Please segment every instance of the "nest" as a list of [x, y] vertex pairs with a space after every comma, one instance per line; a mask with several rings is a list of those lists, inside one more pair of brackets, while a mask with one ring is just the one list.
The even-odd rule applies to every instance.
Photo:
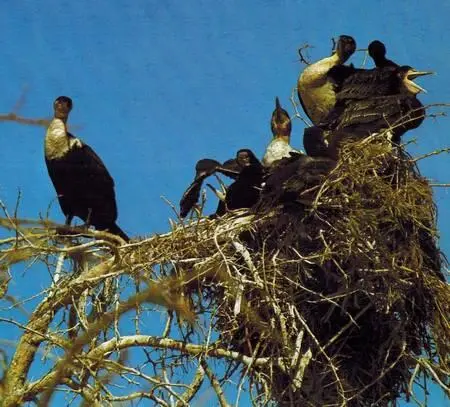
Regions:
[[200, 240], [214, 232], [215, 252], [199, 252], [189, 254], [204, 259], [187, 268], [179, 263], [174, 269], [181, 275], [195, 276], [184, 290], [198, 308], [209, 298], [208, 308], [215, 311], [216, 324], [223, 345], [252, 359], [244, 366], [259, 400], [275, 400], [279, 405], [332, 406], [384, 406], [401, 396], [409, 397], [419, 370], [440, 378], [447, 369], [450, 347], [449, 311], [450, 293], [441, 270], [444, 259], [437, 246], [436, 213], [431, 187], [420, 174], [413, 160], [400, 148], [393, 151], [389, 142], [372, 137], [363, 141], [349, 143], [343, 148], [337, 165], [315, 160], [285, 178], [279, 188], [266, 195], [251, 213], [228, 215], [213, 226], [208, 223], [195, 225]]

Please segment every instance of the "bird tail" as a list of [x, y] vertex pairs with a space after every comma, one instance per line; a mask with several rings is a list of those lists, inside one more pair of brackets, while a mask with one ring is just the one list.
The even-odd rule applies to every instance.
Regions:
[[115, 223], [114, 223], [107, 228], [108, 232], [119, 236], [128, 243], [130, 241], [130, 239], [126, 233]]

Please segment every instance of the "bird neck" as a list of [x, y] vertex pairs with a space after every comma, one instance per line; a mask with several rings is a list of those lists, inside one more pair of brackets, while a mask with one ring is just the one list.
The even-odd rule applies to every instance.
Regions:
[[344, 62], [344, 58], [341, 57], [338, 53], [339, 52], [334, 52], [331, 56], [327, 58], [330, 64], [334, 65], [332, 66], [339, 64], [343, 64]]
[[273, 140], [282, 141], [288, 144], [290, 143], [290, 135], [286, 135], [278, 133], [275, 133], [273, 136]]
[[304, 88], [319, 87], [324, 85], [327, 81], [327, 74], [330, 69], [335, 66], [340, 64], [340, 59], [339, 54], [335, 53], [329, 57], [324, 58], [312, 64], [305, 68], [299, 79], [299, 87]]
[[376, 56], [374, 56], [372, 57], [374, 62], [377, 67], [383, 64], [386, 60], [386, 58], [384, 56], [380, 55]]
[[62, 157], [68, 152], [70, 148], [69, 137], [66, 130], [66, 120], [55, 117], [51, 121], [46, 133], [45, 142], [45, 157], [50, 160], [53, 159], [57, 159]]
[[63, 112], [55, 111], [54, 119], [58, 119], [64, 122], [65, 123], [67, 123], [68, 118], [68, 114], [65, 112]]

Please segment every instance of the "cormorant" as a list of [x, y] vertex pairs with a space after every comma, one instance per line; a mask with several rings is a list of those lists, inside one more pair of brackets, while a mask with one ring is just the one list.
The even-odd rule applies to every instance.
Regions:
[[246, 165], [246, 159], [238, 152], [237, 157], [226, 161], [222, 164], [216, 160], [210, 159], [202, 159], [198, 161], [195, 168], [196, 172], [194, 180], [186, 190], [183, 195], [180, 201], [180, 217], [182, 218], [186, 217], [189, 212], [198, 201], [202, 185], [204, 180], [216, 172], [219, 172], [235, 180], [238, 178], [240, 172]]
[[265, 167], [270, 167], [277, 161], [285, 157], [289, 157], [290, 152], [300, 152], [289, 146], [292, 126], [289, 114], [281, 106], [278, 97], [275, 98], [275, 107], [271, 119], [271, 127], [273, 138], [266, 149], [262, 162]]
[[237, 152], [236, 160], [242, 168], [236, 180], [227, 188], [225, 200], [219, 202], [218, 207], [216, 211], [216, 215], [221, 216], [225, 214], [227, 210], [232, 210], [251, 207], [258, 202], [260, 196], [262, 180], [263, 180], [264, 170], [263, 166], [250, 149], [242, 149]]
[[202, 159], [197, 162], [195, 169], [196, 173], [194, 180], [186, 190], [183, 195], [180, 201], [180, 217], [182, 218], [186, 217], [189, 212], [192, 208], [198, 201], [200, 195], [201, 187], [203, 182], [208, 176], [212, 175], [221, 164], [217, 161], [212, 159]]
[[[399, 143], [402, 135], [409, 130], [416, 128], [423, 122], [425, 115], [425, 109], [416, 96], [420, 92], [425, 90], [413, 81], [417, 77], [433, 73], [425, 71], [417, 71], [408, 66], [394, 67], [377, 68], [369, 70], [356, 69], [344, 80], [341, 90], [337, 95], [337, 103], [321, 127], [330, 131], [326, 136], [329, 141], [328, 156], [334, 159], [338, 157], [340, 147], [344, 141], [362, 139], [372, 134], [386, 131], [386, 136], [395, 144]], [[332, 69], [329, 74], [333, 75]]]
[[352, 37], [345, 35], [341, 35], [338, 40], [336, 47], [331, 56], [314, 63], [306, 67], [298, 78], [297, 88], [298, 92], [298, 96], [304, 111], [314, 125], [318, 125], [323, 121], [334, 106], [336, 101], [336, 92], [339, 87], [339, 82], [335, 74], [334, 81], [330, 81], [327, 74], [331, 68], [339, 66], [345, 63], [356, 50], [356, 42]]
[[114, 188], [114, 181], [103, 163], [96, 153], [87, 145], [67, 131], [66, 125], [69, 114], [72, 108], [72, 100], [65, 96], [59, 96], [54, 103], [54, 116], [47, 130], [45, 140], [45, 159], [49, 175], [55, 188], [62, 211], [66, 218], [66, 225], [70, 225], [74, 216], [81, 218], [86, 224], [94, 226], [98, 230], [105, 230], [113, 234], [118, 235], [126, 241], [130, 238], [122, 231], [116, 223], [117, 215], [117, 209]]
[[[368, 70], [356, 69], [344, 80], [340, 91], [337, 95], [336, 105], [324, 122], [321, 127], [330, 130], [340, 130], [346, 128], [358, 126], [359, 129], [365, 129], [370, 133], [397, 126], [392, 129], [394, 138], [398, 140], [406, 131], [417, 127], [421, 124], [425, 114], [423, 106], [416, 97], [418, 93], [425, 90], [413, 81], [417, 77], [433, 73], [426, 71], [417, 71], [408, 66], [394, 68], [390, 67]], [[328, 74], [333, 76], [333, 70]]]
[[[413, 81], [420, 76], [432, 74], [434, 72], [424, 71], [418, 71], [409, 66], [402, 66], [396, 68], [392, 67], [368, 69], [359, 69], [352, 67], [345, 67], [345, 77], [336, 96], [336, 102], [335, 107], [350, 101], [360, 100], [380, 96], [386, 96], [400, 94], [411, 95], [415, 95], [421, 92], [427, 92]], [[330, 69], [328, 75], [331, 81], [342, 79], [342, 69], [339, 67]]]
[[368, 49], [369, 56], [372, 58], [377, 68], [393, 67], [394, 68], [399, 67], [399, 65], [392, 61], [386, 58], [386, 49], [384, 44], [381, 41], [375, 40], [369, 44]]

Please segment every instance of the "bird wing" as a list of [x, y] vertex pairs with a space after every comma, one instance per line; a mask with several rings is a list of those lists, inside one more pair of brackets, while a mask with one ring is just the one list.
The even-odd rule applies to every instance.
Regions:
[[216, 172], [221, 173], [233, 179], [237, 179], [242, 169], [237, 160], [233, 159], [228, 160], [221, 164], [217, 161], [212, 159], [200, 159], [196, 165], [196, 175], [194, 180], [184, 192], [180, 201], [180, 217], [184, 218], [198, 201], [199, 200], [201, 188], [204, 180], [208, 177]]
[[199, 200], [202, 183], [205, 178], [200, 178], [202, 179], [197, 179], [192, 182], [183, 194], [183, 195], [180, 201], [180, 217], [182, 218], [186, 217], [189, 212], [192, 208]]
[[213, 159], [211, 159], [205, 158], [207, 159], [202, 159], [197, 162], [195, 167], [196, 173], [196, 179], [199, 178], [205, 178], [210, 175], [212, 175], [221, 164], [217, 161]]
[[182, 218], [186, 217], [189, 212], [192, 208], [198, 201], [200, 196], [201, 187], [204, 180], [209, 176], [215, 173], [217, 169], [221, 165], [218, 161], [211, 159], [202, 159], [197, 162], [195, 167], [196, 171], [195, 179], [184, 192], [180, 201], [180, 215]]
[[71, 143], [73, 147], [70, 149], [70, 153], [68, 153], [72, 155], [72, 161], [84, 169], [88, 169], [90, 173], [93, 177], [101, 175], [102, 181], [108, 184], [112, 187], [114, 187], [114, 181], [112, 177], [101, 159], [97, 154], [90, 146], [86, 144], [81, 140], [68, 133], [69, 138]]
[[[393, 96], [376, 97], [358, 101], [348, 105], [340, 115], [338, 124], [336, 128], [340, 129], [351, 126], [360, 125], [370, 125], [372, 131], [376, 131], [382, 128], [387, 128], [393, 125], [399, 125], [402, 121], [413, 120], [417, 120], [423, 117], [422, 106], [420, 102], [414, 96], [400, 95], [391, 95]], [[414, 123], [410, 123], [411, 129], [418, 126]]]
[[92, 213], [90, 220], [92, 225], [96, 226], [103, 223], [110, 223], [115, 221], [117, 217], [117, 210], [113, 179], [100, 158], [91, 147], [68, 133], [70, 149], [61, 159], [46, 160], [49, 173], [57, 193], [64, 213], [78, 216], [86, 221], [89, 209]]
[[[340, 73], [345, 77], [337, 93], [336, 98], [337, 104], [346, 101], [358, 100], [375, 97], [391, 95], [398, 92], [398, 78], [396, 74], [397, 71], [391, 67], [385, 67], [387, 68], [361, 69], [354, 69], [354, 72], [348, 71], [348, 73]], [[333, 69], [329, 72], [333, 77]]]

